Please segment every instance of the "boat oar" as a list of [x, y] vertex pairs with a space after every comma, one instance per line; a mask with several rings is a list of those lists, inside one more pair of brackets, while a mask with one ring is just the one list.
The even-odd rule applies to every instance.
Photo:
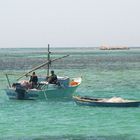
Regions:
[[54, 59], [46, 62], [34, 68], [28, 72], [24, 74], [17, 79], [17, 81], [23, 77], [28, 75], [30, 73], [42, 67], [43, 67], [49, 63], [50, 63], [63, 58], [68, 57], [70, 55], [65, 55], [65, 56]]

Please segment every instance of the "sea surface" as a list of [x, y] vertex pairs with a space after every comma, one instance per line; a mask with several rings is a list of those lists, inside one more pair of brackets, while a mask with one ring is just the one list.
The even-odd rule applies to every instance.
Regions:
[[[0, 140], [73, 140], [140, 140], [140, 107], [128, 108], [95, 107], [81, 106], [76, 105], [74, 101], [63, 101], [39, 100], [31, 101], [9, 100], [4, 91], [8, 84], [5, 75], [6, 73], [11, 74], [9, 77], [11, 83], [15, 81], [19, 76], [28, 71], [34, 67], [43, 63], [47, 60], [47, 48], [22, 48], [18, 49], [0, 49]], [[100, 50], [97, 48], [51, 48], [51, 58], [53, 59], [69, 54], [69, 57], [59, 60], [51, 64], [51, 69], [53, 69], [57, 75], [62, 76], [77, 77], [82, 76], [82, 83], [74, 94], [75, 95], [99, 97], [109, 98], [114, 97], [120, 97], [126, 99], [140, 100], [140, 48], [131, 48], [128, 50]], [[46, 75], [47, 71], [46, 66], [36, 71], [37, 75]]]

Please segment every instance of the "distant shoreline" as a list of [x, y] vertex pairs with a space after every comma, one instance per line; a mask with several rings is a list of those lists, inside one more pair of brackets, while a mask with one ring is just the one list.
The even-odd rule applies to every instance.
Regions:
[[[92, 49], [100, 49], [101, 51], [100, 47], [53, 47], [53, 46], [50, 48], [55, 49], [81, 49], [79, 48], [84, 49], [89, 49], [87, 48]], [[47, 48], [47, 46], [45, 47], [7, 47], [3, 48], [5, 47], [0, 47], [0, 49], [43, 49]], [[124, 49], [118, 48], [112, 48], [108, 49], [102, 49], [105, 50], [122, 50]], [[128, 49], [136, 49], [140, 49], [140, 45], [139, 47], [128, 47]], [[127, 49], [126, 49], [123, 50], [127, 50]]]

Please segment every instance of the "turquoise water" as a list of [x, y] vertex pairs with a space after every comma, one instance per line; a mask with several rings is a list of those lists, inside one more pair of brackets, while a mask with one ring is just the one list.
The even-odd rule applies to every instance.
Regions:
[[[30, 140], [51, 139], [70, 140], [74, 139], [79, 140], [83, 139], [94, 140], [140, 140], [140, 108], [118, 108], [92, 107], [78, 106], [72, 101], [49, 101], [51, 100], [43, 101], [39, 100], [35, 101], [27, 101], [9, 100], [5, 94], [4, 88], [7, 86], [7, 82], [4, 73], [13, 73], [18, 75], [10, 75], [10, 81], [13, 82], [19, 75], [42, 62], [45, 62], [44, 57], [46, 57], [46, 49], [0, 49], [0, 99], [0, 139], [17, 140]], [[65, 48], [58, 49], [52, 48], [52, 58], [55, 58], [66, 54], [70, 54], [70, 56], [60, 61], [60, 60], [52, 64], [52, 67], [58, 75], [67, 75], [71, 77], [75, 77], [82, 76], [82, 83], [75, 93], [79, 95], [87, 95], [95, 97], [121, 97], [127, 99], [133, 99], [140, 100], [140, 49], [134, 49], [118, 51], [103, 51], [92, 48], [80, 48], [72, 49], [74, 48], [63, 49]], [[37, 75], [46, 74], [45, 68], [36, 71]]]

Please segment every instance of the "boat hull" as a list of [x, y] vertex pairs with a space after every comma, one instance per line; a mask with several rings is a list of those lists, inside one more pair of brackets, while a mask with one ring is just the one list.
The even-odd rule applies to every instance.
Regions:
[[22, 89], [22, 87], [19, 87], [19, 89], [12, 87], [13, 88], [8, 88], [6, 89], [6, 93], [10, 100], [11, 99], [17, 99], [26, 100], [43, 99], [72, 99], [73, 94], [76, 90], [80, 84], [81, 82], [81, 78], [77, 78], [78, 83], [77, 85], [61, 86], [53, 84], [48, 84], [50, 85], [45, 86], [45, 88], [41, 89]]
[[80, 97], [73, 97], [73, 98], [76, 103], [76, 104], [81, 105], [87, 106], [100, 107], [139, 107], [140, 105], [140, 101], [132, 101], [130, 100], [126, 102], [106, 102], [96, 101], [100, 99], [96, 98], [93, 99], [92, 97], [91, 100], [89, 97], [88, 99], [83, 97], [82, 98]]
[[[23, 99], [27, 100], [30, 99], [28, 100], [39, 99], [58, 99], [56, 98], [62, 99], [60, 98], [67, 99], [72, 99], [72, 96], [75, 91], [78, 88], [76, 87], [69, 87], [65, 89], [61, 89], [47, 90], [29, 90], [25, 92], [24, 97]], [[19, 96], [17, 92], [16, 93], [15, 89], [9, 88], [10, 89], [6, 89], [7, 97], [8, 95], [9, 99], [19, 99], [18, 96]]]

